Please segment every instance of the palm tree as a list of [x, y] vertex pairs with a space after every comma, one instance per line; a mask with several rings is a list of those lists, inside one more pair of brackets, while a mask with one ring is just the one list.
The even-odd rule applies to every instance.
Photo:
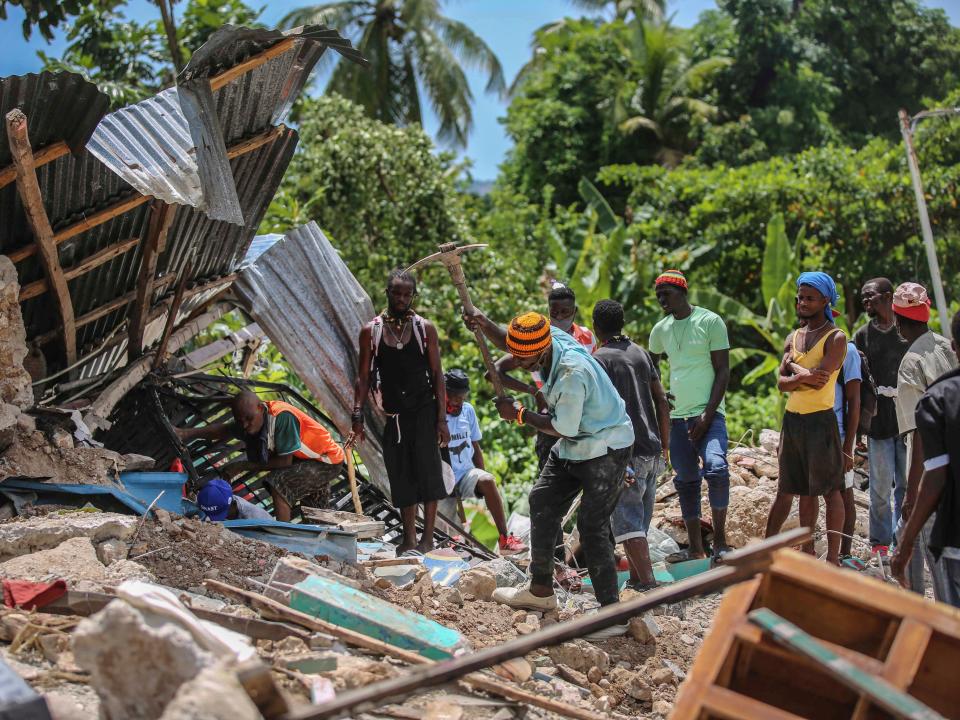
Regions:
[[629, 99], [620, 98], [618, 104], [620, 112], [632, 110], [635, 114], [619, 123], [621, 130], [627, 133], [643, 132], [651, 135], [657, 147], [655, 156], [658, 162], [669, 167], [676, 165], [688, 149], [689, 125], [692, 119], [712, 120], [717, 114], [717, 107], [692, 95], [702, 89], [706, 81], [721, 68], [731, 64], [730, 57], [712, 57], [690, 64], [678, 44], [678, 39], [668, 22], [658, 23], [636, 22], [632, 52], [641, 69], [641, 79]]
[[486, 92], [504, 93], [505, 83], [500, 61], [486, 43], [464, 24], [441, 14], [441, 0], [342, 0], [302, 8], [287, 14], [281, 21], [281, 26], [290, 27], [306, 24], [321, 24], [333, 27], [354, 39], [355, 46], [370, 62], [371, 68], [363, 68], [353, 63], [339, 62], [326, 88], [360, 104], [370, 116], [385, 122], [399, 125], [422, 122], [421, 91], [425, 94], [440, 123], [438, 134], [440, 140], [464, 147], [473, 123], [471, 104], [473, 98], [461, 63], [483, 69], [488, 77]]

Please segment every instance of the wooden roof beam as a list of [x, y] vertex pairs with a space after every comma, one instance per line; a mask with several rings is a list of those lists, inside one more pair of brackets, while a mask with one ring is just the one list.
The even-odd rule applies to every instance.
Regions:
[[212, 90], [216, 90], [228, 84], [239, 77], [253, 70], [274, 58], [287, 52], [295, 47], [298, 38], [286, 38], [267, 49], [228, 69], [210, 78], [210, 85]]
[[[58, 245], [82, 233], [87, 231], [154, 199], [151, 195], [136, 195], [121, 200], [98, 211], [83, 219], [65, 227], [54, 234], [54, 241]], [[255, 136], [238, 142], [227, 148], [227, 155], [231, 160], [254, 151], [265, 145], [269, 144], [288, 130], [286, 126], [281, 124]], [[7, 253], [8, 257], [15, 263], [37, 254], [37, 245], [33, 243]]]
[[6, 119], [8, 140], [16, 176], [16, 183], [28, 223], [35, 240], [48, 281], [54, 292], [61, 321], [61, 331], [67, 364], [73, 364], [76, 360], [76, 328], [72, 302], [59, 258], [53, 231], [46, 212], [36, 174], [36, 165], [28, 134], [27, 117], [20, 109], [14, 109], [7, 114]]
[[[40, 167], [53, 161], [69, 153], [69, 148], [64, 141], [58, 141], [39, 149], [34, 152], [34, 159], [35, 167]], [[16, 168], [14, 164], [0, 170], [0, 189], [16, 181]]]
[[[105, 263], [135, 247], [140, 241], [140, 237], [133, 237], [115, 243], [86, 258], [76, 265], [64, 270], [64, 276], [68, 282], [95, 269]], [[18, 300], [22, 303], [27, 300], [41, 295], [49, 290], [49, 284], [46, 279], [41, 279], [22, 286]]]
[[137, 282], [136, 293], [130, 313], [128, 336], [128, 356], [131, 361], [139, 357], [142, 353], [144, 332], [152, 302], [152, 297], [158, 258], [160, 253], [166, 244], [166, 237], [176, 213], [176, 207], [156, 200], [151, 210], [151, 214], [147, 237], [142, 249], [141, 266]]

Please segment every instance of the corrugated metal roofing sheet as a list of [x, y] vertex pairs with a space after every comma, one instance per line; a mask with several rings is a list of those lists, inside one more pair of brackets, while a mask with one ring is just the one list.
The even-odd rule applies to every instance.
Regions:
[[[265, 332], [336, 425], [343, 431], [349, 430], [354, 397], [353, 387], [357, 372], [359, 330], [376, 314], [372, 302], [335, 249], [317, 225], [312, 222], [288, 233], [241, 273], [233, 287], [249, 313]], [[371, 403], [367, 403], [367, 441], [357, 448], [373, 483], [389, 497], [389, 486], [382, 457], [382, 441], [385, 416]]]
[[[28, 132], [33, 148], [38, 149], [63, 140], [75, 154], [81, 152], [98, 122], [109, 109], [109, 98], [94, 85], [79, 75], [66, 72], [44, 73], [0, 78], [0, 117], [5, 117], [7, 113], [16, 108], [22, 110], [28, 119]], [[6, 168], [12, 161], [8, 144], [3, 141], [0, 145], [0, 168]]]
[[[177, 205], [165, 248], [157, 261], [157, 277], [175, 278], [190, 262], [189, 287], [231, 274], [239, 266], [298, 143], [295, 130], [274, 126], [274, 119], [297, 95], [324, 48], [324, 36], [341, 52], [346, 41], [324, 28], [293, 33], [296, 41], [273, 57], [255, 59], [218, 83], [211, 93], [209, 80], [289, 36], [273, 31], [226, 28], [216, 33], [210, 46], [197, 50], [188, 68], [193, 77], [181, 76], [181, 86], [107, 116], [86, 151], [76, 156], [65, 155], [37, 169], [47, 214], [56, 233], [124, 200], [146, 200], [59, 244], [61, 264], [67, 269], [127, 239], [137, 240], [127, 250], [68, 282], [76, 318], [101, 310], [110, 302], [118, 306], [77, 329], [80, 354], [96, 349], [126, 320], [142, 263], [142, 246], [149, 228], [150, 195]], [[17, 265], [22, 285], [45, 278], [37, 257], [24, 251], [33, 241], [13, 182], [0, 190], [0, 253], [20, 255]], [[59, 110], [52, 99], [31, 96], [56, 90], [58, 104], [74, 106], [63, 87], [88, 98], [91, 86], [76, 76], [64, 75], [51, 85], [29, 77], [0, 80], [4, 99], [20, 96], [25, 111], [42, 120]], [[21, 303], [29, 338], [52, 338], [58, 323], [51, 293], [45, 292]], [[85, 140], [93, 131], [93, 123], [85, 114], [78, 119], [65, 115], [74, 123], [29, 125], [32, 143]], [[58, 342], [43, 346], [51, 373], [64, 365]], [[206, 87], [207, 119], [184, 107], [186, 93], [203, 105]], [[224, 202], [223, 187], [234, 194], [235, 223], [223, 221], [230, 204]], [[154, 301], [173, 292], [174, 283], [168, 282], [155, 290]], [[99, 98], [86, 101], [87, 108], [100, 107]]]

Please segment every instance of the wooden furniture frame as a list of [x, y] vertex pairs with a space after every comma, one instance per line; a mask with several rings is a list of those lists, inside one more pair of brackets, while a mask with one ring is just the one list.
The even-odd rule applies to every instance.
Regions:
[[955, 680], [960, 663], [960, 611], [851, 571], [834, 568], [796, 551], [780, 550], [766, 573], [727, 590], [710, 631], [677, 698], [670, 720], [876, 720], [895, 717], [838, 680], [836, 674], [810, 659], [781, 646], [748, 619], [748, 612], [758, 608], [769, 608], [863, 671], [880, 678], [948, 718], [960, 717], [960, 684]]

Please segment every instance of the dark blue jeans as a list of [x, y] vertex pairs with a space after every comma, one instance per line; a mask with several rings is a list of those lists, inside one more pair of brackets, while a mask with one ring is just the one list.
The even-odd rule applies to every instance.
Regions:
[[671, 419], [670, 452], [670, 461], [676, 473], [674, 480], [684, 520], [700, 519], [701, 514], [700, 505], [702, 480], [707, 481], [709, 502], [712, 508], [725, 509], [729, 503], [729, 471], [726, 457], [728, 442], [727, 430], [724, 415], [716, 414], [707, 432], [696, 445], [690, 441], [688, 434], [699, 418]]

